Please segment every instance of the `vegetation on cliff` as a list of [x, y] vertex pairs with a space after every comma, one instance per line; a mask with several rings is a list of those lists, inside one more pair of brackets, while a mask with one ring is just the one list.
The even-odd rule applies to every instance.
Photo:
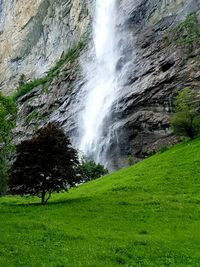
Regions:
[[186, 19], [179, 23], [175, 28], [168, 32], [167, 36], [165, 36], [165, 40], [167, 45], [172, 44], [176, 46], [177, 48], [181, 48], [185, 50], [187, 60], [188, 58], [194, 57], [193, 53], [195, 49], [199, 46], [200, 42], [200, 26], [196, 12], [190, 13], [192, 14], [187, 15]]
[[48, 87], [49, 84], [53, 79], [54, 78], [58, 76], [63, 65], [68, 63], [69, 62], [73, 62], [80, 54], [85, 45], [85, 41], [80, 41], [80, 42], [73, 47], [74, 48], [69, 49], [66, 54], [64, 54], [58, 62], [48, 71], [47, 75], [41, 78], [35, 79], [33, 81], [27, 82], [22, 81], [26, 78], [20, 79], [19, 86], [16, 90], [12, 95], [12, 97], [15, 101], [22, 96], [28, 93], [40, 85], [44, 85], [44, 87]]
[[185, 20], [178, 25], [173, 32], [175, 34], [174, 37], [175, 40], [177, 45], [189, 45], [193, 46], [190, 48], [192, 49], [194, 44], [200, 42], [200, 31], [198, 18], [196, 13], [195, 12], [188, 15]]
[[12, 129], [13, 129], [15, 125], [16, 115], [16, 108], [15, 104], [10, 97], [6, 97], [1, 94], [0, 95], [0, 196], [6, 192], [7, 187], [8, 171], [9, 173], [10, 162], [9, 162], [11, 154], [13, 150], [12, 139]]

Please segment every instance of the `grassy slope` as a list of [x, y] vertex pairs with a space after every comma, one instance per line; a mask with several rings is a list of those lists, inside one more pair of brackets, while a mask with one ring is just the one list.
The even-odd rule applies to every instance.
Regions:
[[45, 208], [37, 205], [38, 199], [9, 197], [0, 199], [0, 266], [36, 266], [75, 266], [91, 267], [106, 266], [150, 266], [154, 267], [171, 266], [200, 266], [200, 140], [179, 145], [162, 154], [156, 155], [132, 167], [120, 171], [101, 179], [91, 182], [71, 191], [66, 194], [54, 195], [50, 203]]

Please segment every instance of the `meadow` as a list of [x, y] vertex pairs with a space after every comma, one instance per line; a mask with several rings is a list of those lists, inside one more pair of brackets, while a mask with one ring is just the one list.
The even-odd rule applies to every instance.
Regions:
[[157, 154], [133, 166], [121, 170], [117, 172], [72, 189], [67, 193], [54, 194], [46, 206], [39, 206], [39, 198], [27, 197], [17, 197], [11, 196], [0, 198], [0, 267], [13, 267], [26, 266], [33, 267], [113, 267], [117, 266], [136, 267], [144, 267], [149, 266], [153, 267], [174, 266], [182, 267], [191, 266], [200, 266], [200, 139], [195, 139], [178, 145], [162, 153]]

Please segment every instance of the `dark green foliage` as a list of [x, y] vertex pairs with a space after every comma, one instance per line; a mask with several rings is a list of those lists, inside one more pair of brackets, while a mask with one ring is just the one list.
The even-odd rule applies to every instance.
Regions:
[[60, 69], [63, 65], [71, 61], [74, 61], [79, 55], [81, 51], [84, 48], [85, 44], [86, 43], [81, 41], [75, 46], [66, 53], [56, 64], [53, 68], [51, 68], [46, 76], [38, 79], [36, 79], [27, 83], [24, 83], [24, 76], [23, 74], [20, 78], [19, 86], [15, 92], [13, 93], [12, 97], [15, 101], [22, 96], [28, 93], [38, 86], [41, 85], [45, 85], [49, 83], [53, 80], [53, 78], [59, 75]]
[[14, 103], [11, 98], [3, 96], [0, 92], [0, 195], [4, 194], [6, 191], [7, 183], [7, 179], [9, 168], [9, 158], [13, 149], [13, 145], [11, 144], [12, 138], [12, 134], [11, 130], [13, 129], [15, 125], [16, 115], [16, 107]]
[[172, 128], [176, 134], [177, 134], [188, 137], [192, 139], [200, 135], [200, 115], [198, 110], [199, 110], [200, 105], [199, 101], [194, 93], [193, 93], [187, 88], [186, 87], [183, 91], [179, 92], [176, 98], [175, 99], [175, 103], [174, 113], [171, 119], [171, 124]]
[[[53, 124], [48, 124], [47, 126], [39, 130], [31, 140], [27, 140], [16, 146], [16, 159], [11, 169], [11, 177], [9, 183], [11, 194], [27, 195], [25, 194], [41, 196], [42, 204], [46, 204], [51, 195], [52, 192], [59, 192], [62, 190], [67, 190], [69, 186], [74, 186], [79, 180], [75, 172], [75, 168], [78, 163], [77, 152], [71, 146], [69, 138], [65, 136], [64, 131]], [[46, 198], [46, 193], [49, 196]]]
[[159, 150], [160, 153], [163, 153], [170, 149], [170, 146], [164, 145], [160, 147]]
[[100, 177], [105, 175], [108, 174], [108, 170], [103, 167], [103, 166], [92, 161], [90, 161], [83, 159], [80, 165], [78, 166], [77, 171], [80, 175], [83, 180], [86, 181], [95, 179], [100, 178]]

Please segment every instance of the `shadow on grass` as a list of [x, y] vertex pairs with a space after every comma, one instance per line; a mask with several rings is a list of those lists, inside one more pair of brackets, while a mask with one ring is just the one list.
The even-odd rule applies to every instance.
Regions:
[[[0, 205], [6, 206], [25, 207], [38, 206], [42, 207], [46, 207], [58, 205], [65, 204], [73, 204], [82, 203], [86, 202], [91, 201], [91, 198], [87, 197], [77, 197], [79, 198], [69, 199], [64, 199], [51, 201], [47, 202], [47, 204], [43, 206], [40, 202], [40, 198], [38, 198], [38, 202], [37, 202], [19, 203], [15, 201], [11, 202], [1, 202]], [[30, 197], [34, 202], [36, 198], [34, 198]], [[23, 197], [22, 196], [22, 201], [24, 201]], [[29, 197], [27, 197], [27, 201], [29, 198]]]

